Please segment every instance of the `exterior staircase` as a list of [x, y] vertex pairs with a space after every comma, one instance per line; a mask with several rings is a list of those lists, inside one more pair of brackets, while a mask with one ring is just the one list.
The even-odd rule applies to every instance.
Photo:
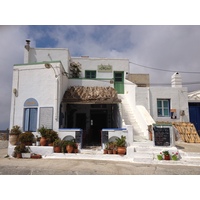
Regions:
[[134, 141], [137, 142], [147, 141], [148, 139], [144, 137], [144, 134], [141, 129], [136, 119], [136, 117], [134, 113], [134, 111], [129, 104], [128, 99], [127, 101], [126, 95], [122, 94], [118, 94], [119, 100], [120, 98], [122, 102], [121, 106], [122, 105], [121, 109], [122, 119], [123, 119], [125, 124], [128, 125], [132, 125], [133, 127]]

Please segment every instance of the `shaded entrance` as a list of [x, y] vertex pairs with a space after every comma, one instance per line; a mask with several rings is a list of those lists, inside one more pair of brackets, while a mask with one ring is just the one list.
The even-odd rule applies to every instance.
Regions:
[[100, 146], [101, 144], [101, 131], [103, 128], [107, 128], [107, 110], [91, 110], [90, 115], [90, 122], [89, 137], [87, 141], [86, 145], [93, 146]]
[[120, 113], [119, 104], [121, 101], [118, 97], [117, 92], [114, 88], [110, 87], [89, 87], [77, 86], [73, 86], [66, 90], [62, 100], [61, 111], [63, 115], [63, 118], [60, 123], [62, 126], [62, 128], [81, 128], [83, 133], [82, 138], [83, 139], [82, 144], [83, 148], [87, 146], [101, 146], [101, 130], [108, 127], [117, 128], [121, 127], [121, 117]]

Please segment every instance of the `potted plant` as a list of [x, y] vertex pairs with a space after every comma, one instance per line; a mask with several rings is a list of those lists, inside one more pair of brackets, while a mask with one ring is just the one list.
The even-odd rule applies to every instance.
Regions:
[[162, 152], [164, 156], [164, 160], [170, 160], [170, 156], [169, 151], [165, 150], [167, 151], [162, 151]]
[[178, 161], [176, 160], [178, 160], [178, 156], [179, 156], [178, 152], [174, 153], [173, 151], [172, 153], [172, 157], [171, 155], [172, 160]]
[[20, 158], [24, 157], [22, 158], [30, 158], [30, 148], [25, 146], [25, 144], [21, 143], [22, 144], [18, 144], [14, 149], [14, 157]]
[[60, 153], [61, 152], [62, 142], [60, 138], [56, 139], [53, 143], [54, 151], [56, 153]]
[[72, 140], [68, 140], [67, 142], [66, 149], [67, 153], [72, 153], [74, 148], [75, 140], [74, 139]]
[[46, 133], [46, 138], [49, 146], [53, 146], [53, 142], [59, 138], [58, 135], [59, 134], [55, 131], [51, 129], [48, 129]]
[[42, 146], [46, 146], [47, 141], [46, 138], [47, 133], [48, 129], [43, 126], [41, 127], [37, 130], [40, 134], [41, 135], [40, 144]]
[[19, 135], [23, 132], [20, 130], [20, 126], [17, 125], [13, 126], [13, 127], [10, 132], [9, 135], [9, 141], [11, 145], [16, 145], [18, 141]]
[[78, 153], [78, 145], [75, 141], [74, 146], [73, 152], [75, 153]]
[[157, 159], [159, 160], [163, 160], [163, 155], [161, 151], [160, 154], [157, 155]]
[[117, 146], [116, 142], [113, 142], [113, 146], [114, 144], [113, 149], [113, 154], [117, 154]]
[[108, 154], [113, 154], [114, 144], [113, 142], [109, 142], [108, 145]]
[[62, 153], [66, 153], [66, 147], [68, 143], [68, 141], [64, 140], [62, 140], [61, 143], [61, 149]]
[[19, 135], [19, 142], [26, 144], [24, 145], [30, 145], [28, 146], [32, 145], [32, 144], [34, 137], [34, 136], [32, 132], [27, 132], [29, 131], [25, 132]]
[[126, 153], [126, 136], [121, 135], [121, 138], [116, 138], [116, 140], [117, 150], [118, 154], [125, 155]]

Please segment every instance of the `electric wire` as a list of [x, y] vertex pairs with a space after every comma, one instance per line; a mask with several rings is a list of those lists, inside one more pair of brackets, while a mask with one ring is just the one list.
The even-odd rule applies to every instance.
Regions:
[[188, 71], [190, 72], [186, 71], [182, 71], [172, 70], [162, 69], [158, 68], [150, 67], [136, 63], [129, 61], [130, 64], [132, 64], [142, 67], [150, 69], [162, 71], [169, 72], [174, 72], [185, 73], [196, 74], [200, 74], [200, 72], [194, 72]]

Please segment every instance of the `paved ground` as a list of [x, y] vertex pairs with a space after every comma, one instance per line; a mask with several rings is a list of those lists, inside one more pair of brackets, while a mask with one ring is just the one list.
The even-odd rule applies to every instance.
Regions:
[[[7, 141], [0, 141], [0, 174], [3, 175], [179, 175], [200, 175], [200, 166], [179, 165], [175, 160], [172, 165], [171, 163], [166, 161], [154, 163], [137, 163], [125, 161], [100, 160], [88, 159], [56, 159], [56, 163], [54, 159], [24, 159], [8, 158], [4, 158], [7, 153]], [[183, 151], [188, 152], [193, 152], [200, 153], [200, 144], [192, 144], [177, 142], [177, 147]]]

